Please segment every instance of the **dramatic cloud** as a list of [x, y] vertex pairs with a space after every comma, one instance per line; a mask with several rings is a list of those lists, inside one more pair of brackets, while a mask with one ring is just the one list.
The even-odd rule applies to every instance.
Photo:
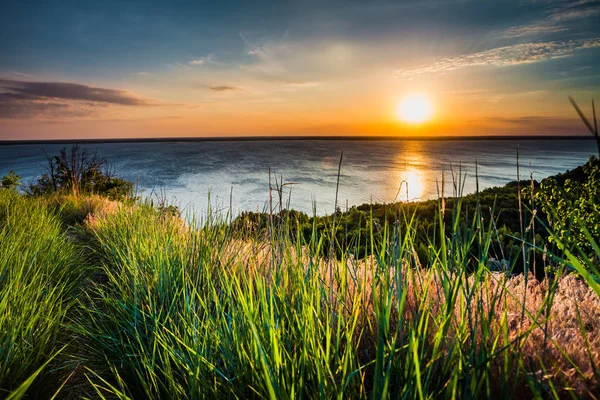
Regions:
[[229, 86], [223, 85], [225, 86], [211, 86], [210, 89], [211, 90], [218, 92], [234, 91], [239, 90], [244, 90], [240, 87], [233, 86]]
[[101, 106], [111, 105], [128, 106], [146, 106], [154, 104], [151, 100], [139, 98], [125, 91], [120, 90], [100, 88], [79, 84], [69, 83], [21, 81], [5, 79], [0, 79], [0, 118], [46, 118], [69, 117], [83, 117], [93, 114], [95, 109]]
[[585, 48], [600, 47], [600, 39], [592, 39], [583, 41], [558, 41], [535, 43], [526, 43], [500, 47], [481, 52], [442, 59], [429, 65], [413, 69], [398, 70], [395, 76], [402, 77], [412, 77], [422, 75], [443, 73], [469, 67], [484, 66], [506, 66], [537, 62], [552, 59], [570, 57], [577, 51]]
[[20, 81], [4, 79], [0, 79], [0, 89], [8, 90], [9, 92], [31, 96], [32, 98], [45, 99], [55, 99], [78, 100], [97, 102], [101, 102], [132, 106], [141, 105], [151, 105], [149, 100], [138, 98], [123, 90], [108, 89], [72, 83], [50, 82], [42, 82]]

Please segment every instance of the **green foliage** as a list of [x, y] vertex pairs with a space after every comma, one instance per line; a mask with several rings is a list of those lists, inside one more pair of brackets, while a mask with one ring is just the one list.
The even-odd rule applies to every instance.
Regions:
[[600, 160], [592, 155], [589, 160], [583, 167], [583, 176], [578, 180], [566, 178], [562, 187], [555, 178], [550, 178], [543, 181], [535, 195], [535, 199], [548, 218], [548, 222], [555, 236], [550, 240], [557, 238], [571, 251], [576, 248], [582, 250], [584, 255], [595, 260], [595, 253], [588, 237], [588, 233], [596, 242], [600, 242]]
[[54, 383], [48, 381], [49, 367], [40, 369], [69, 341], [66, 336], [67, 316], [75, 303], [77, 294], [81, 289], [85, 268], [80, 253], [68, 239], [57, 216], [51, 212], [38, 200], [25, 198], [13, 191], [0, 188], [0, 393], [19, 388], [17, 394], [24, 390], [33, 383], [35, 387], [32, 391], [42, 397]]
[[179, 217], [181, 216], [181, 212], [178, 206], [172, 205], [161, 205], [157, 207], [157, 208], [159, 212], [165, 215], [169, 215], [175, 217]]
[[39, 178], [36, 184], [31, 185], [28, 189], [28, 193], [34, 196], [46, 195], [59, 192], [76, 194], [80, 193], [101, 195], [113, 200], [123, 200], [133, 195], [133, 183], [112, 175], [105, 159], [97, 158], [97, 155], [75, 144], [69, 149], [65, 148], [61, 149], [59, 155], [46, 157], [48, 162], [45, 173]]
[[17, 190], [17, 189], [21, 184], [21, 176], [17, 175], [14, 171], [11, 170], [7, 175], [3, 176], [0, 180], [0, 188], [3, 188], [11, 190]]
[[[433, 241], [439, 226], [438, 215], [440, 206], [439, 199], [418, 202], [385, 204], [365, 204], [351, 207], [347, 212], [337, 211], [335, 219], [335, 231], [333, 227], [333, 215], [310, 217], [304, 213], [292, 210], [284, 210], [273, 215], [273, 224], [290, 219], [294, 221], [291, 227], [292, 235], [296, 237], [300, 236], [308, 242], [316, 231], [319, 236], [323, 236], [323, 255], [328, 255], [332, 230], [336, 241], [342, 245], [335, 247], [335, 253], [339, 259], [346, 250], [358, 258], [366, 257], [370, 252], [371, 234], [377, 242], [383, 239], [383, 226], [405, 225], [411, 219], [411, 229], [415, 231], [415, 242], [421, 265], [428, 266], [428, 242]], [[463, 228], [470, 222], [478, 208], [484, 225], [488, 227], [492, 222], [499, 231], [490, 249], [498, 259], [513, 267], [515, 273], [523, 272], [523, 261], [519, 254], [521, 247], [514, 238], [520, 236], [520, 223], [518, 211], [517, 182], [511, 182], [503, 187], [488, 188], [477, 194], [469, 194], [459, 198], [445, 198], [446, 211], [442, 216], [447, 235], [455, 229], [452, 224], [453, 212], [460, 201], [461, 224]], [[253, 235], [257, 232], [264, 234], [269, 231], [269, 215], [265, 213], [246, 212], [239, 215], [232, 224], [235, 231]], [[542, 247], [548, 233], [540, 223], [535, 230], [538, 240], [536, 244]], [[522, 181], [521, 186], [528, 186], [530, 182]]]

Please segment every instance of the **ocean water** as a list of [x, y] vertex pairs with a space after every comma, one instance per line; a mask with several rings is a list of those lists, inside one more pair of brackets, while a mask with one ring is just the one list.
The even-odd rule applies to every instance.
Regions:
[[[108, 160], [117, 175], [135, 182], [141, 195], [149, 197], [164, 197], [184, 210], [200, 214], [206, 212], [210, 200], [212, 211], [232, 209], [236, 213], [245, 210], [268, 210], [269, 194], [269, 167], [273, 186], [276, 180], [294, 184], [284, 186], [284, 205], [310, 213], [324, 214], [333, 212], [339, 160], [343, 150], [338, 200], [340, 208], [372, 202], [386, 202], [437, 198], [443, 172], [445, 176], [445, 194], [452, 194], [452, 173], [465, 177], [464, 193], [474, 192], [476, 187], [475, 170], [476, 162], [480, 189], [499, 186], [517, 178], [517, 145], [520, 153], [520, 179], [539, 179], [582, 165], [597, 148], [595, 142], [588, 140], [456, 140], [450, 141], [384, 140], [273, 140], [269, 141], [224, 141], [117, 143], [91, 144], [85, 146]], [[0, 177], [12, 169], [22, 176], [24, 183], [31, 183], [44, 172], [45, 152], [56, 155], [63, 144], [0, 146]], [[274, 195], [275, 204], [279, 196]]]

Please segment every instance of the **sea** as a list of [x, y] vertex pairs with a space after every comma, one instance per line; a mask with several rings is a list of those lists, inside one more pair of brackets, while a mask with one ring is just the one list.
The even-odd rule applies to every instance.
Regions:
[[[319, 215], [332, 214], [336, 205], [341, 208], [368, 203], [389, 203], [397, 201], [416, 201], [437, 198], [443, 192], [446, 197], [459, 191], [465, 194], [480, 189], [503, 185], [518, 178], [538, 180], [582, 165], [598, 150], [594, 140], [502, 140], [272, 140], [91, 143], [82, 145], [107, 160], [116, 175], [134, 182], [138, 195], [158, 201], [166, 200], [189, 215], [213, 212], [238, 214], [243, 211], [267, 211], [272, 203], [275, 210], [281, 206]], [[0, 145], [0, 177], [12, 170], [23, 177], [23, 184], [33, 183], [43, 173], [47, 155], [57, 154], [65, 144], [21, 144], [15, 145]], [[520, 160], [517, 171], [517, 152]]]

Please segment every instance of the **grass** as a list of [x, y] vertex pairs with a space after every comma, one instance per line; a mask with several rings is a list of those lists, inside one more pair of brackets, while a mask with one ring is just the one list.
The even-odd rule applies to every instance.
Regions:
[[[308, 241], [292, 239], [293, 219], [274, 219], [268, 235], [236, 235], [224, 221], [193, 221], [188, 224], [176, 217], [140, 203], [122, 207], [92, 199], [28, 200], [3, 190], [0, 196], [2, 284], [0, 294], [2, 347], [0, 385], [8, 394], [24, 383], [32, 385], [21, 392], [36, 397], [53, 396], [104, 398], [509, 398], [543, 398], [594, 397], [599, 390], [600, 298], [595, 291], [593, 275], [557, 273], [543, 282], [488, 270], [489, 250], [497, 234], [492, 224], [484, 226], [475, 218], [466, 219], [459, 200], [454, 205], [451, 234], [439, 227], [445, 223], [439, 209], [437, 234], [428, 244], [430, 268], [421, 268], [415, 249], [415, 215], [398, 215], [398, 224], [384, 226], [381, 241], [371, 234], [370, 255], [362, 260], [346, 250], [339, 259], [322, 258], [326, 233], [314, 234]], [[77, 229], [65, 228], [63, 212], [84, 221]], [[560, 261], [565, 268], [580, 259]], [[92, 214], [82, 219], [83, 208]]]
[[[37, 370], [54, 358], [63, 346], [69, 347], [70, 338], [63, 333], [70, 312], [76, 303], [86, 268], [80, 251], [65, 235], [58, 217], [37, 200], [26, 199], [9, 190], [0, 189], [0, 389], [0, 396], [5, 396], [15, 390], [14, 398], [32, 383], [32, 379], [41, 373]], [[51, 382], [38, 379], [32, 393], [45, 396], [55, 385]]]

